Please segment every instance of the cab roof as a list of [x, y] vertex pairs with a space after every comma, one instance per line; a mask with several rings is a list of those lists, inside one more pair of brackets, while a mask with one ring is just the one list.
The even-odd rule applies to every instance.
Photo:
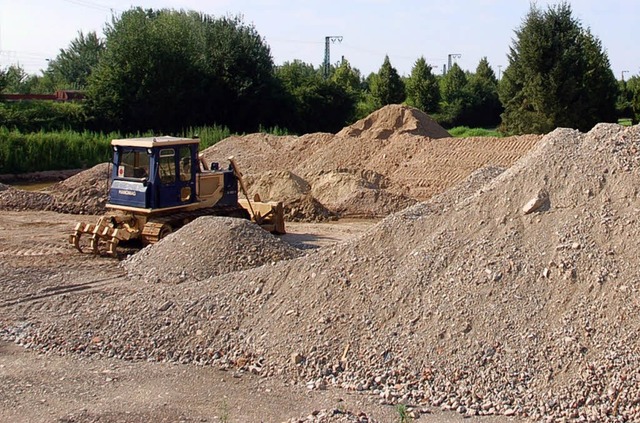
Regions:
[[115, 146], [136, 147], [151, 148], [178, 145], [182, 145], [199, 144], [199, 138], [186, 138], [167, 136], [162, 136], [160, 137], [143, 137], [139, 138], [117, 139], [111, 140], [111, 145]]

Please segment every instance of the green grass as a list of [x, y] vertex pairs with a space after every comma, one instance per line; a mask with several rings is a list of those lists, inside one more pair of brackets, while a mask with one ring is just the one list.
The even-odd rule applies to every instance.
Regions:
[[407, 406], [403, 404], [397, 404], [395, 408], [397, 413], [398, 413], [398, 419], [399, 423], [409, 423], [413, 420], [409, 415]]
[[503, 135], [494, 129], [475, 128], [471, 128], [464, 126], [458, 126], [460, 127], [455, 127], [447, 131], [454, 137], [502, 137]]
[[622, 118], [618, 120], [618, 123], [623, 126], [632, 126], [632, 119], [630, 118]]

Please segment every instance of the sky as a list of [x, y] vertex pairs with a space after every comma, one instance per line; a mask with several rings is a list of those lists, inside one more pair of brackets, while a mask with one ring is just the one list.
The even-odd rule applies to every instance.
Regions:
[[[409, 75], [416, 60], [422, 57], [440, 73], [450, 57], [465, 70], [474, 71], [481, 58], [486, 57], [498, 77], [508, 64], [507, 56], [517, 28], [521, 25], [532, 3], [527, 0], [274, 0], [0, 0], [0, 69], [18, 63], [29, 73], [38, 74], [47, 67], [47, 60], [52, 59], [76, 37], [79, 31], [96, 31], [100, 36], [106, 23], [131, 7], [195, 10], [212, 16], [242, 15], [245, 23], [253, 25], [269, 46], [276, 66], [297, 59], [320, 67], [324, 61], [326, 36], [340, 36], [343, 40], [330, 42], [331, 63], [338, 63], [343, 57], [364, 75], [378, 71], [386, 55], [400, 75]], [[640, 20], [640, 2], [636, 0], [569, 0], [575, 17], [599, 39], [607, 52], [613, 72], [618, 79], [640, 74], [640, 61], [633, 29]], [[560, 0], [547, 1], [539, 0], [535, 4], [544, 9], [550, 4], [557, 4]]]

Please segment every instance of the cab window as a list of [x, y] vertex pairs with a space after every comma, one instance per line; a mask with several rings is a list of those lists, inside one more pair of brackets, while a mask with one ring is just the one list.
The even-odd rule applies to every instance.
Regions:
[[144, 178], [149, 176], [149, 157], [146, 151], [134, 150], [126, 150], [122, 153], [118, 169], [118, 176], [128, 178]]
[[179, 149], [180, 159], [180, 177], [181, 181], [190, 181], [191, 179], [192, 166], [191, 149], [188, 147], [182, 147]]
[[159, 153], [159, 173], [160, 179], [163, 184], [170, 184], [176, 181], [175, 154], [174, 149], [161, 149]]

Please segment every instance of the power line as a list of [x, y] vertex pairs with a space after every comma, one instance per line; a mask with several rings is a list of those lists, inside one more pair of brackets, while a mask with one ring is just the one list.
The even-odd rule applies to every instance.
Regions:
[[110, 12], [121, 12], [113, 7], [87, 0], [61, 0], [73, 4], [85, 7], [96, 10]]

